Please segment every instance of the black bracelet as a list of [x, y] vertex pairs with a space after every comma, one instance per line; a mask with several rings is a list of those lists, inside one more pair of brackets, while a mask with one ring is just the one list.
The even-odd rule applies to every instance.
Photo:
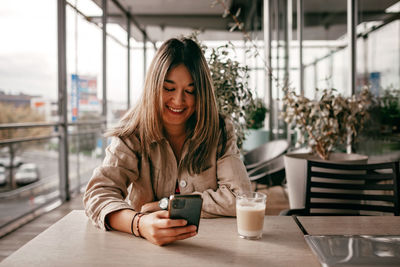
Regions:
[[134, 230], [133, 232], [133, 227], [134, 221], [136, 217], [137, 216], [142, 213], [139, 212], [136, 212], [132, 219], [131, 224], [131, 231], [132, 235], [133, 235], [137, 237], [139, 236], [135, 235]]

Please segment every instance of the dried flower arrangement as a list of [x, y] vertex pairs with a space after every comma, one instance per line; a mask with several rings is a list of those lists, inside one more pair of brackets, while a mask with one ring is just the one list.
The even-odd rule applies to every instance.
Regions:
[[321, 159], [328, 159], [330, 153], [337, 145], [342, 144], [349, 146], [362, 128], [369, 115], [368, 110], [369, 106], [372, 102], [372, 96], [368, 88], [363, 88], [358, 94], [347, 97], [337, 94], [335, 89], [323, 89], [319, 100], [311, 100], [306, 97], [296, 94], [293, 89], [286, 88], [283, 102], [286, 109], [281, 115], [284, 119], [293, 129], [297, 129], [299, 134], [297, 142], [300, 144], [307, 144]]

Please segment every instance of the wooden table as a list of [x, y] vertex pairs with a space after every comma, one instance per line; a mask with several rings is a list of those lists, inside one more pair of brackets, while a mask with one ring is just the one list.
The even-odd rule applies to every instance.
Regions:
[[[176, 242], [167, 246], [161, 247], [152, 244], [144, 239], [136, 238], [131, 235], [114, 231], [106, 232], [95, 228], [88, 220], [83, 211], [77, 210], [72, 212], [56, 223], [1, 262], [0, 266], [133, 266], [270, 266], [321, 266], [317, 258], [312, 252], [306, 243], [302, 233], [292, 218], [288, 216], [265, 216], [264, 230], [262, 239], [255, 241], [241, 239], [237, 235], [236, 218], [202, 219], [200, 223], [199, 234], [193, 238]], [[301, 223], [311, 235], [400, 235], [400, 217], [388, 216], [349, 216], [317, 217], [297, 217]]]
[[236, 218], [201, 219], [198, 235], [190, 239], [176, 242], [167, 246], [161, 247], [152, 244], [146, 240], [115, 231], [105, 232], [94, 227], [88, 220], [83, 211], [73, 211], [1, 262], [0, 266], [140, 266], [294, 266], [320, 266], [317, 258], [309, 248], [305, 241], [302, 233], [291, 217], [277, 216], [265, 216], [263, 238], [256, 241], [242, 239], [237, 236], [236, 223]]

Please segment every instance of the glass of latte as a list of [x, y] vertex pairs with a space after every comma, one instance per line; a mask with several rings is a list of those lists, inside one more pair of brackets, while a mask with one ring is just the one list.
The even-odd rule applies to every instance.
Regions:
[[236, 197], [236, 203], [237, 225], [238, 233], [241, 238], [250, 239], [260, 239], [262, 236], [266, 204], [267, 195], [262, 193], [256, 192], [251, 192], [247, 193], [241, 194]]

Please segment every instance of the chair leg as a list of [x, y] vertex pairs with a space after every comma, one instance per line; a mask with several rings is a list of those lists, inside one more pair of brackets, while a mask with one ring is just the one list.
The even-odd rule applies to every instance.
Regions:
[[280, 185], [281, 188], [284, 196], [288, 201], [288, 197], [287, 188], [286, 184], [284, 184]]

